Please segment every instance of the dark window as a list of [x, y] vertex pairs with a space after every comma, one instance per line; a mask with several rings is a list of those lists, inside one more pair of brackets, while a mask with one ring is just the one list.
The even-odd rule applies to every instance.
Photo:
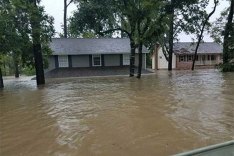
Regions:
[[202, 55], [202, 60], [205, 61], [206, 57], [205, 55]]
[[192, 61], [192, 56], [191, 55], [187, 55], [188, 60], [187, 58], [188, 61]]
[[101, 55], [93, 55], [93, 66], [101, 66]]
[[179, 56], [179, 62], [184, 62], [185, 60], [185, 56]]
[[207, 60], [210, 60], [210, 56], [209, 54]]
[[216, 56], [215, 55], [211, 55], [211, 60], [216, 60]]

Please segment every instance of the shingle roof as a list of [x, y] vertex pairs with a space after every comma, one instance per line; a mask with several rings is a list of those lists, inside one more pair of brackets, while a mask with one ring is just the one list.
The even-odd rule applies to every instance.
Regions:
[[[201, 54], [218, 54], [222, 53], [223, 49], [223, 48], [220, 44], [213, 42], [203, 42], [205, 43], [200, 43], [198, 50], [198, 53]], [[196, 44], [195, 44], [191, 42], [176, 42], [178, 43], [174, 43], [174, 47], [172, 48], [175, 50], [173, 50], [175, 54], [191, 54], [195, 52]]]
[[[115, 54], [130, 53], [130, 40], [126, 38], [108, 38], [94, 39], [68, 38], [69, 39], [61, 38], [54, 38], [51, 43], [50, 46], [53, 52], [53, 55], [74, 55], [93, 54]], [[144, 46], [143, 49], [143, 53], [148, 53], [148, 51]]]

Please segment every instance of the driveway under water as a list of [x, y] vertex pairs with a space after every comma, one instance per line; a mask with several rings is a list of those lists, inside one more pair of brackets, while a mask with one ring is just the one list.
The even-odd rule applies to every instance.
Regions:
[[0, 156], [15, 156], [19, 155], [28, 156], [78, 156], [111, 156], [158, 156], [169, 155], [178, 153], [200, 147], [227, 141], [234, 139], [234, 73], [226, 73], [224, 74], [214, 70], [199, 70], [194, 72], [186, 71], [172, 71], [174, 72], [161, 71], [153, 75], [145, 75], [139, 80], [135, 78], [124, 77], [87, 78], [48, 79], [45, 86], [37, 88], [34, 81], [30, 80], [30, 78], [10, 79], [5, 80], [5, 89], [0, 92]]

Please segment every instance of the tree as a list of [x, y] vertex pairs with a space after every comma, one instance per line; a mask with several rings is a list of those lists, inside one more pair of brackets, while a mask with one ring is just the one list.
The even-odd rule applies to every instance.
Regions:
[[199, 1], [200, 0], [192, 0], [188, 1], [184, 0], [171, 0], [170, 2], [166, 1], [165, 14], [168, 18], [169, 19], [167, 23], [164, 23], [168, 25], [168, 35], [166, 32], [164, 36], [160, 37], [165, 39], [160, 39], [162, 43], [166, 41], [167, 42], [160, 45], [163, 47], [163, 51], [165, 56], [168, 61], [168, 69], [169, 71], [172, 70], [173, 42], [181, 31], [185, 31], [186, 33], [186, 26], [188, 25], [188, 21], [185, 21], [184, 18], [186, 18], [189, 12], [193, 11], [193, 4], [204, 3], [203, 0]]
[[161, 1], [153, 0], [146, 0], [142, 1], [138, 0], [119, 0], [115, 1], [103, 0], [89, 0], [91, 1], [81, 2], [79, 8], [72, 16], [69, 28], [71, 33], [74, 35], [81, 35], [88, 32], [96, 33], [96, 37], [105, 36], [109, 33], [112, 37], [112, 33], [121, 31], [121, 33], [126, 35], [130, 40], [130, 46], [131, 50], [130, 59], [130, 77], [134, 76], [135, 64], [135, 51], [137, 47], [139, 52], [138, 78], [142, 77], [141, 76], [142, 59], [142, 50], [143, 44], [148, 44], [150, 43], [149, 39], [155, 32], [159, 27], [156, 29], [155, 25], [160, 25], [158, 21], [159, 17], [159, 12], [161, 9], [163, 3]]
[[124, 0], [113, 1], [105, 0], [91, 0], [83, 2], [85, 1], [80, 2], [79, 9], [75, 12], [70, 20], [70, 24], [69, 28], [72, 35], [77, 35], [77, 36], [81, 35], [86, 32], [91, 32], [96, 34], [96, 37], [105, 36], [112, 36], [112, 33], [119, 31], [126, 33], [130, 40], [131, 53], [130, 60], [130, 77], [134, 76], [134, 65], [136, 44], [135, 41], [134, 34], [136, 30], [136, 24], [137, 18], [135, 10], [135, 2], [132, 0], [128, 1]]
[[[45, 14], [43, 7], [38, 5], [40, 1], [36, 0], [6, 0], [4, 1], [0, 1], [2, 5], [1, 6], [0, 19], [4, 19], [0, 25], [0, 29], [6, 31], [1, 31], [0, 34], [1, 39], [0, 41], [1, 45], [0, 50], [4, 55], [8, 53], [9, 55], [11, 54], [14, 56], [16, 64], [16, 69], [20, 60], [22, 64], [28, 66], [35, 65], [37, 73], [37, 85], [44, 83], [43, 59], [42, 58], [41, 43], [45, 47], [47, 47], [51, 37], [54, 35], [53, 22], [53, 18]], [[48, 53], [48, 48], [44, 48], [43, 54]], [[34, 52], [34, 60], [33, 57], [33, 50]], [[17, 71], [16, 77], [18, 73]]]
[[215, 42], [219, 43], [223, 45], [223, 62], [220, 66], [220, 67], [223, 72], [234, 71], [234, 65], [233, 61], [234, 57], [234, 28], [233, 19], [234, 1], [232, 0], [230, 0], [230, 6], [223, 11], [222, 11], [220, 16], [213, 24], [212, 30], [211, 32], [211, 36], [215, 41]]
[[[137, 78], [141, 78], [142, 62], [142, 49], [143, 45], [149, 46], [148, 44], [152, 45], [152, 42], [154, 42], [153, 45], [158, 42], [158, 38], [153, 37], [156, 36], [161, 36], [165, 30], [162, 23], [164, 23], [163, 20], [162, 12], [161, 12], [163, 5], [164, 4], [159, 1], [150, 1], [145, 0], [147, 1], [138, 1], [137, 6], [137, 18], [138, 16], [137, 25], [137, 30], [136, 39], [138, 47], [139, 56], [139, 60]], [[151, 48], [149, 47], [148, 47], [149, 49]]]
[[[205, 29], [206, 25], [207, 25], [210, 18], [215, 12], [217, 6], [219, 1], [218, 0], [214, 0], [214, 5], [213, 9], [209, 14], [208, 16], [206, 13], [201, 13], [205, 15], [202, 16], [206, 16], [204, 18], [204, 22], [202, 19], [201, 24], [197, 24], [199, 23], [198, 22], [198, 21], [195, 22], [195, 26], [199, 25], [197, 26], [199, 27], [196, 29], [194, 29], [198, 31], [197, 34], [198, 34], [197, 36], [198, 40], [195, 51], [193, 59], [192, 67], [191, 70], [194, 70], [195, 63], [197, 56], [197, 52], [201, 41], [203, 37], [203, 33]], [[200, 25], [201, 25], [201, 29], [200, 26]]]
[[[42, 34], [43, 30], [42, 27], [43, 21], [44, 21], [49, 17], [47, 16], [43, 16], [43, 8], [38, 6], [38, 3], [41, 1], [35, 0], [29, 0], [29, 19], [31, 27], [31, 31], [32, 43], [34, 57], [36, 74], [37, 85], [40, 85], [45, 84], [44, 70], [43, 63], [42, 48], [42, 44], [43, 42], [47, 42], [49, 41], [49, 37], [48, 35], [47, 37], [48, 33], [45, 38]], [[43, 41], [44, 40], [46, 41]]]
[[224, 32], [224, 36], [223, 51], [223, 62], [224, 64], [228, 64], [231, 59], [232, 59], [233, 55], [232, 53], [234, 53], [234, 52], [230, 50], [231, 44], [233, 44], [232, 39], [233, 41], [233, 37], [231, 40], [231, 36], [234, 37], [230, 34], [232, 34], [234, 30], [234, 25], [232, 21], [233, 21], [234, 7], [234, 0], [231, 0], [229, 13], [228, 16], [227, 21]]
[[67, 10], [68, 6], [75, 0], [71, 0], [67, 1], [69, 0], [64, 0], [64, 20], [63, 18], [64, 22], [64, 26], [63, 24], [64, 28], [63, 27], [64, 32], [63, 37], [66, 38], [68, 37], [67, 20]]
[[173, 0], [171, 0], [171, 3], [169, 13], [170, 18], [169, 31], [169, 49], [168, 64], [168, 69], [169, 71], [172, 70], [172, 62], [173, 56], [172, 58], [173, 54], [172, 56], [173, 52], [173, 43], [174, 37], [173, 39], [174, 31], [174, 15], [175, 1]]
[[0, 1], [0, 46], [0, 65], [0, 89], [4, 87], [2, 75], [2, 68], [1, 70], [2, 63], [2, 59], [3, 55], [4, 55], [9, 51], [11, 46], [12, 40], [9, 40], [9, 30], [8, 26], [9, 26], [11, 22], [10, 20], [10, 16], [8, 10], [11, 8], [10, 5], [9, 1]]

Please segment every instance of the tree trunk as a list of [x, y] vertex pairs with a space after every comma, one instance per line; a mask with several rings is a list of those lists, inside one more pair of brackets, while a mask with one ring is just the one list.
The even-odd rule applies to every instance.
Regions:
[[17, 58], [14, 58], [14, 62], [15, 72], [15, 78], [19, 78], [19, 64]]
[[15, 78], [19, 78], [19, 68], [18, 63], [15, 63]]
[[170, 22], [169, 37], [169, 50], [168, 65], [168, 70], [171, 71], [172, 69], [173, 49], [173, 42], [174, 36], [173, 38], [174, 29], [173, 31], [174, 25], [174, 0], [171, 0], [171, 4], [170, 13], [171, 13]]
[[4, 59], [3, 63], [4, 75], [5, 77], [7, 74], [6, 67], [6, 63]]
[[35, 63], [36, 75], [37, 85], [40, 85], [45, 84], [44, 72], [43, 67], [43, 61], [41, 48], [41, 44], [37, 43], [35, 44], [33, 44], [33, 48], [34, 52]]
[[130, 41], [131, 52], [130, 59], [130, 75], [128, 76], [133, 77], [134, 76], [135, 64], [135, 44], [133, 40], [131, 38]]
[[1, 66], [0, 69], [0, 89], [4, 88], [3, 80]]
[[202, 27], [198, 40], [195, 51], [193, 61], [191, 70], [194, 70], [196, 58], [197, 57], [197, 53], [200, 43], [202, 39], [204, 30], [207, 23], [209, 19], [214, 13], [216, 9], [216, 7], [218, 3], [216, 0], [214, 0], [215, 5], [211, 13], [208, 15], [203, 24]]
[[223, 51], [223, 62], [224, 64], [229, 63], [230, 56], [229, 52], [229, 48], [228, 43], [229, 45], [228, 41], [229, 43], [229, 35], [231, 31], [232, 27], [232, 23], [234, 10], [234, 0], [231, 0], [231, 4], [229, 13], [228, 17], [228, 21], [225, 28], [224, 35]]
[[34, 0], [33, 3], [35, 10], [32, 11], [31, 23], [32, 31], [33, 47], [34, 57], [35, 65], [36, 75], [37, 85], [40, 85], [45, 84], [44, 72], [43, 67], [43, 60], [41, 47], [40, 34], [41, 29], [40, 26], [39, 15], [37, 4], [36, 1], [38, 0]]
[[142, 66], [142, 50], [143, 44], [141, 41], [139, 44], [138, 50], [139, 58], [138, 71], [137, 78], [141, 79], [139, 78], [141, 78]]
[[67, 38], [67, 0], [64, 0], [64, 38]]

